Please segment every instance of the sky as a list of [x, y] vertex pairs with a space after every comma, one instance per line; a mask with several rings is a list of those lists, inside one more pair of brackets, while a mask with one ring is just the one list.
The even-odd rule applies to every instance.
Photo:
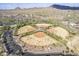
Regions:
[[[24, 8], [28, 8], [41, 7], [48, 7], [54, 4], [55, 3], [0, 3], [0, 9], [13, 9], [17, 7]], [[71, 6], [79, 7], [79, 3], [60, 3], [60, 5], [64, 5]]]

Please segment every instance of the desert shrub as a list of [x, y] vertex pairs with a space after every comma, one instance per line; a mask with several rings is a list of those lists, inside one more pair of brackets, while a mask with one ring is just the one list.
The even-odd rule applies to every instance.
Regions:
[[36, 34], [36, 31], [32, 31], [30, 32], [24, 33], [20, 36], [22, 37], [34, 34], [35, 32]]
[[3, 32], [3, 26], [0, 26], [0, 38]]
[[3, 25], [11, 25], [15, 24], [15, 19], [9, 18], [10, 17], [6, 17], [2, 19], [0, 19], [0, 21], [2, 24]]

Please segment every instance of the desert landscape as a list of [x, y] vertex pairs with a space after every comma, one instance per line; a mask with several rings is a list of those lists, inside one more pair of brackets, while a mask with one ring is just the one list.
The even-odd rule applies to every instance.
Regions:
[[52, 5], [48, 7], [42, 7], [36, 8], [38, 7], [30, 8], [23, 8], [17, 7], [14, 9], [10, 9], [0, 10], [0, 55], [3, 56], [14, 56], [12, 55], [19, 56], [44, 56], [42, 55], [47, 56], [67, 56], [65, 55], [70, 56], [75, 56], [79, 55], [79, 9], [77, 6], [76, 8], [72, 7], [64, 6], [64, 7], [60, 5]]

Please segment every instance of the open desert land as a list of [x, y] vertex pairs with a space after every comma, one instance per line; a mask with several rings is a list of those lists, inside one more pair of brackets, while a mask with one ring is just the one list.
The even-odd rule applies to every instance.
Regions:
[[[0, 55], [9, 54], [6, 51], [7, 45], [4, 43], [7, 43], [11, 45], [14, 49], [12, 53], [18, 54], [17, 53], [17, 51], [21, 48], [23, 52], [22, 53], [27, 55], [28, 54], [27, 52], [34, 54], [50, 54], [50, 53], [54, 55], [54, 54], [71, 55], [79, 55], [79, 42], [78, 44], [79, 38], [79, 10], [65, 10], [57, 9], [53, 7], [42, 7], [44, 8], [40, 7], [42, 8], [36, 8], [20, 9], [16, 9], [4, 10], [0, 10], [0, 43], [2, 43], [2, 45], [0, 45]], [[8, 48], [7, 51], [9, 51]], [[3, 50], [4, 48], [4, 52]]]

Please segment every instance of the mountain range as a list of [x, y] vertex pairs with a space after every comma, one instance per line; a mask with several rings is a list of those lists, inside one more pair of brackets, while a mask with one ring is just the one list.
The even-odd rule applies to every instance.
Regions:
[[68, 10], [79, 10], [79, 7], [74, 7], [63, 5], [56, 4], [49, 6], [57, 9]]

